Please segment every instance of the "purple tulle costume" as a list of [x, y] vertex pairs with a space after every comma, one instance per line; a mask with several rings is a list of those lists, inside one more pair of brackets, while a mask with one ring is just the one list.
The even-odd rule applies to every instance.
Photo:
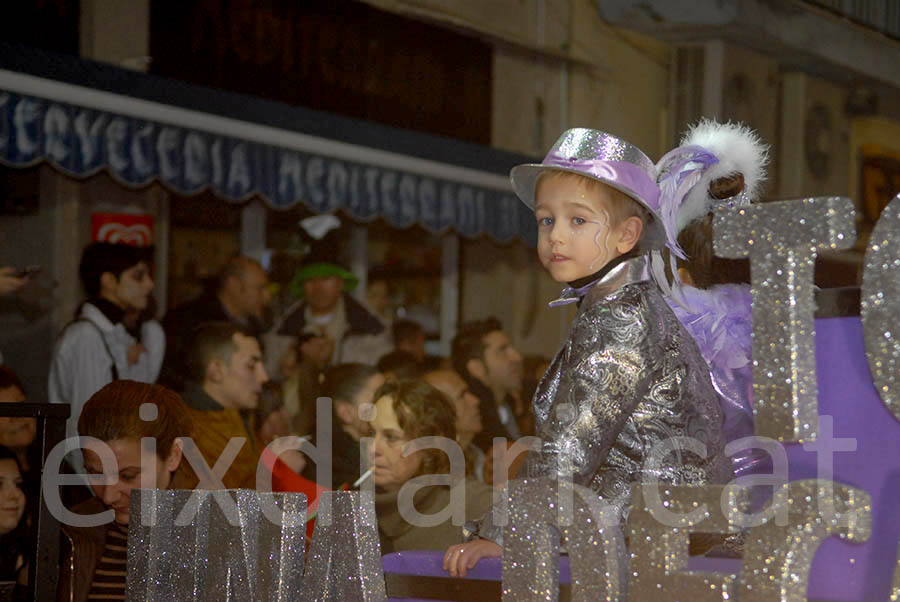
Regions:
[[[669, 304], [678, 318], [694, 338], [702, 355], [709, 365], [712, 383], [720, 399], [724, 419], [723, 430], [727, 442], [754, 435], [754, 425], [752, 409], [752, 358], [751, 335], [752, 331], [750, 286], [743, 284], [718, 285], [706, 290], [684, 285], [681, 290], [682, 301], [688, 310], [667, 298]], [[731, 456], [735, 476], [766, 472], [771, 463], [770, 455], [758, 449], [745, 449]]]

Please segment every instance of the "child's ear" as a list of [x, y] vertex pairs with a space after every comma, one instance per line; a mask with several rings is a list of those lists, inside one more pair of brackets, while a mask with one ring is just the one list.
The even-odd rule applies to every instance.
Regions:
[[631, 216], [623, 221], [619, 228], [620, 235], [616, 247], [619, 254], [624, 254], [636, 247], [641, 237], [643, 229], [643, 222], [639, 217]]

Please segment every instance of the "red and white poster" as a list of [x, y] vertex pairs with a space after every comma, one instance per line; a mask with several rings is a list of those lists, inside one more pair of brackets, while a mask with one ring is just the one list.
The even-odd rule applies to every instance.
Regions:
[[153, 245], [153, 217], [149, 215], [113, 213], [92, 213], [92, 240], [96, 242], [104, 242], [128, 244], [141, 247]]

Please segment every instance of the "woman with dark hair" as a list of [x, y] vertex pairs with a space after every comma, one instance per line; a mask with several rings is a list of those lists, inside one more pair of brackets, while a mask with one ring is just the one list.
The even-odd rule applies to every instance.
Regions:
[[[26, 522], [24, 518], [26, 501], [20, 464], [15, 453], [7, 447], [0, 445], [0, 599], [8, 599], [12, 600], [25, 599], [27, 548], [27, 542], [31, 540], [26, 533]], [[9, 598], [11, 591], [15, 593]]]
[[[182, 438], [192, 436], [193, 427], [187, 407], [179, 395], [164, 387], [120, 379], [108, 384], [93, 395], [84, 406], [78, 422], [80, 436], [93, 438], [84, 447], [84, 462], [95, 496], [73, 509], [76, 514], [93, 515], [112, 509], [114, 521], [95, 527], [63, 525], [63, 544], [68, 547], [67, 558], [62, 564], [59, 586], [59, 599], [75, 602], [105, 599], [124, 599], [126, 567], [127, 532], [130, 518], [130, 494], [134, 488], [176, 489], [190, 480], [182, 461]], [[155, 450], [141, 445], [145, 437], [155, 441]], [[110, 459], [110, 454], [115, 461], [113, 465], [105, 464], [100, 458]]]
[[[486, 513], [491, 506], [493, 489], [482, 482], [466, 478], [463, 453], [456, 443], [456, 412], [451, 402], [437, 389], [422, 380], [388, 382], [375, 393], [375, 415], [371, 422], [373, 477], [376, 488], [375, 507], [378, 521], [382, 553], [416, 549], [442, 550], [463, 540], [462, 524]], [[409, 454], [406, 444], [423, 437], [440, 437], [450, 451], [458, 451], [459, 466], [451, 467], [451, 458], [444, 450], [431, 447]], [[409, 499], [400, 492], [411, 480], [427, 475], [438, 475], [440, 484], [413, 484]], [[449, 511], [449, 516], [435, 525], [433, 515]], [[406, 505], [411, 498], [412, 508]]]

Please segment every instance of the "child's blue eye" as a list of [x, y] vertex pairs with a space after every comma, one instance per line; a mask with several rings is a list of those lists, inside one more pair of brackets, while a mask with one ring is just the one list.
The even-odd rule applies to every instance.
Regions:
[[541, 226], [551, 226], [553, 223], [553, 218], [549, 217], [546, 217], [538, 219], [538, 225]]
[[585, 219], [578, 217], [576, 217], [572, 220], [574, 224], [578, 226], [582, 225], [586, 223]]

